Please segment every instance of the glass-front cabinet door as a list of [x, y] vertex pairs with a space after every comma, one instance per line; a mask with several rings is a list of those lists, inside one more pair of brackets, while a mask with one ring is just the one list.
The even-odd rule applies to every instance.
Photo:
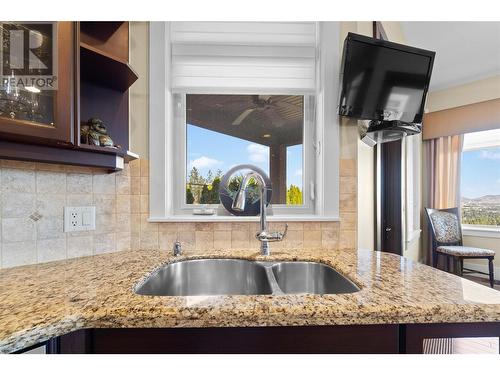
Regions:
[[74, 78], [75, 74], [75, 30], [73, 22], [0, 22], [0, 29], [0, 134], [1, 139], [42, 143], [69, 144], [73, 143]]

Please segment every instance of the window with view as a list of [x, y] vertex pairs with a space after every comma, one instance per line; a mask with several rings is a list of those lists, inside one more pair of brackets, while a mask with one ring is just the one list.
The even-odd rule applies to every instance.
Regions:
[[461, 180], [461, 197], [462, 223], [471, 225], [492, 226], [500, 227], [500, 129], [465, 134], [462, 155]]
[[[191, 205], [219, 203], [219, 186], [222, 176], [232, 167], [242, 164], [252, 164], [262, 169], [269, 176], [273, 187], [271, 204], [299, 206], [303, 204], [303, 170], [304, 106], [304, 95], [238, 95], [186, 94], [185, 99], [186, 154], [185, 163], [185, 203]], [[234, 175], [228, 187], [236, 192], [242, 175]]]

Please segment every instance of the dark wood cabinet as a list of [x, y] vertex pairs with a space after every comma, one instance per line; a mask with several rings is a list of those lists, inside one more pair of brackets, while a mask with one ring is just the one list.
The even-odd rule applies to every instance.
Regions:
[[424, 353], [424, 340], [433, 338], [500, 337], [500, 322], [476, 322], [472, 323], [387, 324], [322, 326], [239, 327], [189, 328], [131, 328], [87, 329], [75, 331], [47, 341], [47, 351], [51, 354], [219, 354], [297, 354], [301, 353], [334, 354], [415, 354]]
[[[48, 33], [41, 36], [46, 46], [44, 51], [33, 49], [34, 53], [50, 55], [51, 51], [57, 80], [57, 89], [34, 92], [23, 90], [21, 99], [18, 92], [0, 95], [0, 158], [92, 166], [116, 170], [122, 167], [123, 162], [135, 158], [129, 154], [129, 103], [128, 88], [139, 78], [128, 62], [129, 50], [129, 22], [56, 22], [51, 23], [54, 37], [50, 39]], [[103, 121], [116, 147], [105, 147], [81, 142], [80, 131], [81, 125], [91, 118], [97, 118]], [[30, 23], [16, 25], [26, 25], [27, 32], [37, 36], [37, 31], [30, 30]], [[10, 57], [10, 46], [3, 45], [3, 51], [8, 50]], [[12, 76], [22, 72], [12, 69]], [[32, 51], [28, 49], [26, 60]], [[37, 97], [39, 102], [30, 99]]]
[[[53, 22], [46, 24], [46, 29], [34, 30], [24, 30], [21, 23], [10, 23], [11, 28], [2, 29], [4, 40], [8, 41], [3, 50], [2, 78], [9, 81], [2, 89], [0, 96], [0, 138], [18, 141], [67, 146], [74, 144], [74, 92], [75, 70], [75, 25], [71, 22]], [[52, 67], [45, 61], [41, 62], [46, 69], [30, 69], [30, 65], [34, 65], [33, 58], [30, 54], [36, 52], [35, 59], [42, 55], [50, 55]], [[40, 38], [40, 47], [31, 49], [25, 48], [32, 43], [31, 39], [37, 36]], [[14, 62], [16, 50], [24, 55], [22, 62]], [[15, 43], [15, 33], [23, 39]], [[38, 85], [33, 83], [37, 76], [41, 77]], [[28, 54], [22, 53], [28, 49]]]

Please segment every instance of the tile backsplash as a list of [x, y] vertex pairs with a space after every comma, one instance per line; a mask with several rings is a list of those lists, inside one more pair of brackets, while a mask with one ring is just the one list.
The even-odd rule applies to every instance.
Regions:
[[[0, 244], [1, 266], [6, 267], [57, 260], [131, 248], [130, 213], [131, 178], [129, 165], [124, 171], [110, 174], [103, 170], [81, 167], [4, 160], [0, 160]], [[63, 233], [63, 206], [86, 206], [96, 205], [96, 231]]]
[[[0, 264], [2, 268], [131, 249], [170, 249], [174, 240], [179, 239], [186, 250], [202, 250], [224, 248], [245, 248], [257, 250], [260, 246], [254, 235], [258, 228], [258, 223], [225, 222], [211, 223], [147, 223], [149, 198], [149, 166], [147, 160], [141, 159], [127, 164], [122, 172], [110, 173], [101, 169], [5, 160], [0, 160]], [[340, 222], [289, 222], [289, 230], [285, 241], [272, 244], [274, 250], [284, 247], [299, 249], [318, 247], [332, 249], [352, 248], [356, 246], [357, 198], [356, 160], [343, 158], [340, 167]], [[63, 206], [96, 206], [96, 231], [63, 233]], [[269, 226], [281, 230], [285, 224], [272, 222]]]

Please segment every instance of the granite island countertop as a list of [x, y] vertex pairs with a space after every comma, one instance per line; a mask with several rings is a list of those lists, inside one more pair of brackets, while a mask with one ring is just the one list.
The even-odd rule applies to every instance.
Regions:
[[[392, 254], [358, 250], [302, 250], [275, 250], [270, 257], [264, 257], [253, 250], [242, 250], [199, 252], [190, 251], [175, 259], [169, 252], [144, 250], [128, 251], [0, 270], [0, 352], [8, 353], [81, 328], [224, 327], [301, 325], [335, 325], [470, 322], [500, 322], [500, 292], [487, 287]], [[208, 257], [268, 260], [304, 260], [324, 262], [349, 278], [361, 288], [360, 292], [334, 295], [305, 295], [211, 296], [177, 297], [136, 295], [133, 290], [135, 284], [162, 264], [183, 259], [204, 258]]]

